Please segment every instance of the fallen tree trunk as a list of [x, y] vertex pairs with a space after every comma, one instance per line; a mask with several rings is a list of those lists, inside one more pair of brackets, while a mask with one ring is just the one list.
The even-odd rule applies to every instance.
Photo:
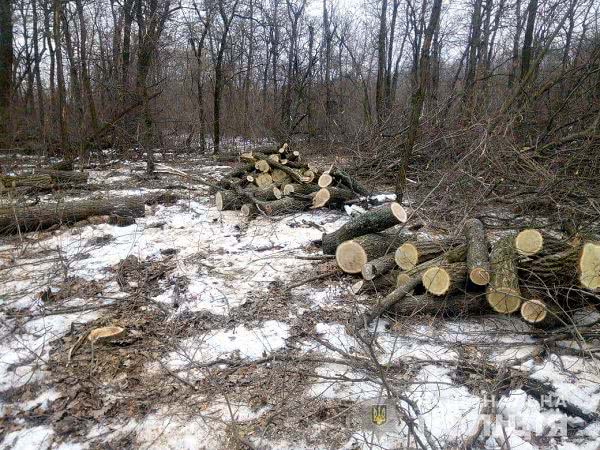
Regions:
[[359, 216], [352, 219], [336, 231], [322, 236], [322, 248], [324, 254], [335, 254], [337, 247], [342, 243], [353, 238], [367, 234], [382, 231], [400, 223], [405, 223], [407, 219], [407, 214], [403, 207], [399, 204], [394, 202], [371, 210]]
[[291, 197], [284, 197], [280, 199], [268, 202], [258, 202], [257, 205], [258, 209], [267, 216], [275, 216], [290, 213], [295, 213], [303, 211], [307, 209], [309, 205], [309, 202]]
[[490, 280], [490, 273], [491, 269], [489, 261], [488, 244], [483, 223], [477, 219], [470, 219], [465, 224], [465, 233], [468, 247], [467, 254], [467, 267], [469, 278], [476, 285], [484, 286], [488, 284]]
[[482, 295], [462, 294], [445, 298], [436, 297], [430, 294], [425, 294], [416, 296], [408, 294], [403, 300], [396, 303], [390, 311], [391, 313], [402, 316], [411, 316], [417, 314], [427, 314], [435, 316], [448, 317], [465, 316], [483, 312], [485, 308]]
[[491, 307], [497, 312], [506, 314], [511, 313], [519, 309], [521, 302], [521, 294], [519, 286], [516, 259], [516, 254], [514, 246], [514, 236], [507, 236], [497, 241], [493, 246], [490, 258], [491, 268], [492, 272], [487, 292], [487, 300]]
[[29, 187], [39, 189], [52, 189], [54, 183], [49, 175], [32, 175], [30, 176], [0, 176], [0, 190], [7, 189], [13, 189], [21, 187]]
[[62, 202], [50, 205], [38, 205], [30, 207], [14, 207], [0, 209], [0, 234], [13, 234], [17, 232], [35, 231], [45, 229], [55, 225], [74, 223], [92, 216], [114, 215], [126, 217], [143, 217], [145, 212], [144, 199], [136, 197], [127, 197], [96, 200], [88, 200], [72, 202]]
[[436, 296], [440, 296], [457, 291], [465, 286], [467, 271], [466, 265], [460, 262], [446, 265], [435, 265], [423, 272], [421, 279], [423, 285], [429, 293]]
[[87, 183], [89, 174], [86, 172], [82, 172], [68, 171], [45, 169], [36, 169], [36, 173], [44, 175], [49, 175], [53, 181], [59, 184], [83, 184]]
[[319, 208], [329, 204], [338, 205], [336, 204], [342, 203], [355, 197], [355, 195], [350, 191], [343, 189], [331, 187], [323, 188], [316, 192], [313, 196], [312, 208]]
[[398, 236], [387, 234], [369, 234], [344, 242], [338, 246], [335, 254], [338, 265], [345, 273], [360, 273], [364, 265], [369, 261], [380, 257], [389, 253], [393, 254], [395, 247], [399, 242]]

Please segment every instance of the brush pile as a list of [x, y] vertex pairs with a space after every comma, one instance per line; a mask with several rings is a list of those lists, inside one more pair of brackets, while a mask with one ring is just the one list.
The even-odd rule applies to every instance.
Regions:
[[434, 238], [409, 231], [406, 212], [400, 204], [392, 203], [380, 206], [352, 219], [335, 232], [323, 234], [322, 249], [325, 255], [334, 255], [338, 266], [345, 273], [361, 275], [362, 279], [353, 284], [351, 288], [354, 294], [375, 293], [379, 300], [376, 306], [363, 317], [360, 325], [364, 325], [385, 312], [401, 315], [411, 315], [419, 312], [446, 316], [474, 314], [492, 310], [501, 314], [519, 313], [526, 322], [546, 328], [570, 324], [570, 311], [585, 303], [600, 304], [600, 240], [594, 236], [577, 235], [568, 237], [534, 229], [526, 229], [502, 236], [490, 246], [484, 224], [478, 219], [468, 219], [461, 236]]
[[240, 210], [242, 217], [251, 218], [259, 214], [273, 216], [299, 212], [309, 208], [340, 207], [345, 203], [370, 194], [370, 192], [356, 180], [339, 168], [332, 167], [322, 172], [314, 166], [300, 161], [300, 152], [291, 150], [286, 143], [280, 148], [265, 148], [258, 151], [243, 154], [239, 157], [244, 164], [230, 173], [218, 183], [219, 190], [215, 195], [215, 203], [218, 210]]

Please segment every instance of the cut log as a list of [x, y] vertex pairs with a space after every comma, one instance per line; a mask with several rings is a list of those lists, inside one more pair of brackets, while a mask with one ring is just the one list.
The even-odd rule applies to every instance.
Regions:
[[254, 152], [247, 152], [245, 153], [241, 153], [240, 156], [240, 160], [242, 161], [249, 162], [253, 163], [256, 162], [256, 159], [253, 153]]
[[515, 249], [521, 254], [525, 256], [530, 256], [535, 254], [539, 252], [543, 247], [543, 239], [542, 235], [538, 230], [534, 229], [525, 229], [518, 233], [515, 239]]
[[0, 192], [4, 189], [13, 189], [21, 187], [26, 187], [40, 189], [52, 189], [54, 183], [52, 179], [49, 175], [32, 175], [28, 176], [0, 176]]
[[268, 159], [270, 160], [268, 161], [280, 162], [280, 156], [277, 154], [271, 154]]
[[215, 201], [216, 207], [218, 211], [233, 210], [239, 210], [244, 203], [246, 199], [237, 193], [233, 191], [226, 191], [220, 191], [215, 194]]
[[488, 284], [490, 280], [490, 275], [491, 269], [489, 261], [488, 244], [483, 223], [477, 219], [470, 219], [465, 224], [465, 233], [468, 247], [467, 256], [467, 268], [470, 281], [477, 285], [484, 286]]
[[280, 186], [283, 186], [291, 182], [291, 179], [288, 174], [283, 171], [279, 169], [274, 169], [271, 174], [274, 183]]
[[253, 185], [249, 185], [245, 190], [245, 192], [250, 193], [254, 199], [264, 201], [269, 201], [278, 199], [274, 186], [270, 185], [266, 187], [260, 188]]
[[580, 240], [577, 244], [564, 251], [523, 262], [521, 264], [523, 275], [526, 279], [534, 282], [542, 280], [546, 283], [551, 283], [565, 285], [580, 284], [583, 288], [594, 291], [600, 289], [600, 243], [596, 242], [587, 242]]
[[[299, 183], [304, 183], [309, 182], [307, 178], [301, 175], [291, 168], [286, 165], [284, 165], [279, 162], [271, 161], [270, 165], [272, 168], [276, 168], [281, 170], [288, 174], [293, 181]], [[264, 154], [257, 153], [255, 156], [260, 159], [267, 159]]]
[[318, 182], [318, 186], [322, 188], [325, 188], [333, 184], [333, 177], [328, 173], [324, 173], [319, 177]]
[[280, 199], [283, 197], [283, 193], [277, 186], [273, 186], [272, 189], [273, 194], [275, 198], [276, 199]]
[[564, 251], [576, 245], [576, 242], [570, 242], [566, 240], [558, 239], [548, 234], [535, 229], [525, 229], [518, 233], [515, 239], [515, 248], [520, 255], [531, 257], [534, 256], [540, 257]]
[[260, 173], [255, 177], [254, 181], [256, 185], [260, 188], [265, 188], [272, 185], [273, 183], [272, 177], [270, 174], [266, 173]]
[[291, 197], [283, 197], [282, 199], [266, 202], [261, 202], [257, 204], [258, 209], [266, 215], [271, 216], [283, 215], [284, 214], [301, 212], [307, 209], [309, 205], [309, 202]]
[[514, 246], [514, 236], [507, 236], [497, 241], [493, 246], [490, 257], [491, 271], [492, 271], [487, 291], [487, 300], [490, 305], [496, 312], [508, 314], [518, 310], [521, 303], [521, 295], [517, 271], [516, 256], [516, 252]]
[[438, 265], [431, 267], [424, 272], [421, 277], [422, 283], [426, 290], [433, 295], [437, 296], [441, 296], [458, 290], [464, 288], [466, 279], [467, 271], [466, 265], [463, 263], [453, 263], [455, 264], [443, 265]]
[[362, 196], [368, 196], [371, 192], [363, 186], [355, 179], [349, 175], [345, 172], [337, 168], [333, 168], [328, 171], [334, 178], [339, 179], [342, 184], [346, 187], [353, 192]]
[[399, 273], [398, 273], [396, 281], [396, 287], [400, 287], [406, 284], [410, 281], [411, 277], [405, 272], [401, 272]]
[[286, 184], [283, 189], [283, 193], [285, 196], [295, 194], [300, 195], [308, 195], [313, 193], [319, 190], [319, 186], [312, 184], [298, 184], [295, 183], [291, 184]]
[[88, 179], [88, 172], [63, 171], [59, 170], [43, 169], [36, 169], [36, 174], [49, 175], [55, 183], [60, 184], [83, 184], [87, 183]]
[[579, 259], [578, 266], [580, 277], [580, 282], [583, 287], [590, 290], [596, 290], [600, 289], [600, 243], [586, 242], [583, 246]]
[[98, 200], [89, 200], [69, 202], [63, 202], [47, 205], [39, 205], [28, 207], [11, 207], [0, 209], [0, 234], [11, 234], [19, 232], [42, 230], [58, 224], [71, 224], [85, 219], [92, 216], [116, 215], [126, 217], [144, 217], [145, 209], [143, 198], [139, 197], [126, 197], [124, 198], [114, 198]]
[[268, 161], [260, 159], [262, 160], [260, 160], [256, 161], [255, 166], [256, 170], [260, 172], [265, 173], [270, 172], [271, 168]]
[[257, 215], [258, 211], [257, 207], [254, 204], [250, 203], [246, 203], [241, 206], [240, 211], [241, 216], [247, 219], [249, 219], [253, 218]]
[[313, 197], [312, 208], [319, 208], [329, 204], [333, 205], [338, 204], [351, 199], [355, 197], [354, 193], [350, 191], [343, 189], [330, 187], [326, 188], [323, 188], [316, 192]]
[[411, 270], [417, 265], [434, 258], [458, 243], [458, 241], [451, 239], [445, 240], [411, 240], [404, 243], [396, 250], [395, 257], [396, 264], [403, 270]]
[[303, 172], [303, 176], [309, 181], [306, 182], [311, 183], [314, 181], [314, 180], [316, 176], [314, 172], [310, 170], [307, 170]]
[[521, 316], [525, 321], [537, 327], [544, 328], [550, 328], [558, 326], [564, 323], [561, 319], [562, 313], [557, 307], [552, 307], [544, 301], [537, 299], [533, 299], [523, 302], [520, 310]]
[[365, 234], [373, 233], [385, 230], [400, 223], [405, 223], [407, 219], [407, 214], [403, 207], [396, 202], [380, 206], [352, 219], [340, 228], [334, 232], [323, 234], [322, 239], [322, 248], [324, 254], [335, 254], [337, 247], [343, 242]]
[[375, 259], [364, 264], [361, 270], [361, 272], [363, 279], [369, 281], [381, 276], [391, 271], [396, 268], [396, 264], [395, 257], [393, 253], [388, 254], [383, 256]]
[[338, 265], [345, 273], [360, 273], [364, 265], [369, 261], [380, 257], [389, 253], [393, 254], [394, 246], [398, 244], [398, 236], [387, 234], [369, 234], [344, 242], [338, 246], [335, 254]]
[[393, 306], [390, 311], [394, 314], [402, 316], [411, 316], [417, 314], [427, 314], [435, 316], [446, 317], [466, 316], [485, 311], [483, 298], [481, 295], [465, 294], [467, 293], [441, 298], [430, 294], [414, 295], [407, 295], [404, 299]]

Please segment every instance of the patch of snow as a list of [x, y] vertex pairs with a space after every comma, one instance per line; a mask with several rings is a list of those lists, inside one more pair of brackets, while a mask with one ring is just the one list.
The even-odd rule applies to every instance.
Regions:
[[44, 450], [50, 448], [51, 444], [51, 440], [54, 434], [52, 428], [45, 426], [36, 426], [38, 427], [26, 428], [8, 433], [0, 444], [0, 450], [29, 450], [33, 449], [38, 450]]

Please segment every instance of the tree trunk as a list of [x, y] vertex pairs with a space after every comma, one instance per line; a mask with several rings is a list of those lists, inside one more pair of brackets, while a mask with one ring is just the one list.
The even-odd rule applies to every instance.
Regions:
[[8, 137], [10, 126], [10, 112], [12, 92], [13, 58], [13, 35], [12, 12], [12, 1], [5, 0], [0, 2], [0, 144]]
[[145, 207], [143, 199], [131, 197], [128, 198], [116, 198], [97, 200], [87, 200], [28, 207], [4, 208], [0, 210], [0, 234], [12, 234], [21, 232], [41, 230], [59, 224], [71, 224], [91, 216], [112, 215], [131, 217], [144, 217]]
[[532, 46], [535, 27], [535, 23], [537, 12], [538, 0], [530, 0], [527, 11], [527, 19], [521, 58], [521, 66], [520, 77], [522, 81], [527, 75], [530, 69], [531, 62], [533, 55], [533, 51]]
[[[399, 224], [407, 221], [407, 215], [402, 206], [397, 203], [391, 203], [373, 209], [349, 221], [335, 232], [323, 234], [322, 239], [322, 248], [324, 254], [335, 254], [337, 247], [344, 242], [359, 236], [382, 231]], [[400, 239], [398, 243], [403, 242]]]
[[444, 252], [458, 244], [458, 241], [454, 239], [444, 239], [440, 240], [410, 240], [401, 245], [396, 251], [394, 256], [396, 264], [405, 271], [413, 269], [417, 265], [434, 258]]
[[412, 153], [416, 140], [426, 92], [426, 87], [428, 82], [430, 69], [430, 50], [434, 32], [438, 26], [441, 12], [442, 0], [434, 0], [430, 17], [421, 49], [418, 70], [418, 78], [417, 87], [412, 97], [408, 128], [406, 135], [406, 139], [400, 153], [400, 168], [398, 172], [395, 191], [397, 196], [396, 200], [401, 204], [406, 188], [406, 173], [410, 162], [412, 158]]

